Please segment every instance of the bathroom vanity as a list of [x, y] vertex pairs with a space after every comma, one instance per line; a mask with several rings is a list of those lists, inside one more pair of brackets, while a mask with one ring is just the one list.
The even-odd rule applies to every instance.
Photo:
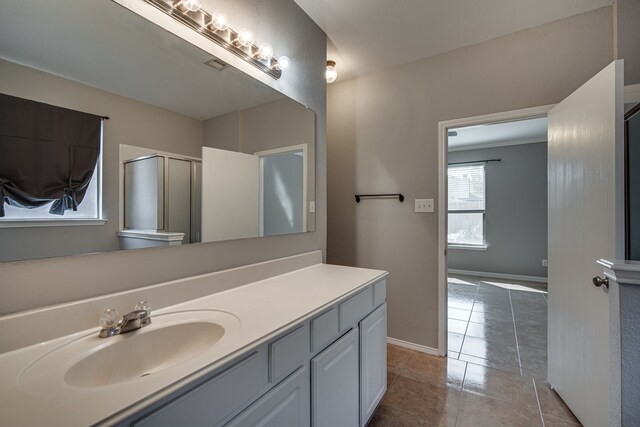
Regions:
[[[0, 360], [0, 425], [32, 425], [51, 423], [57, 425], [188, 426], [246, 426], [261, 425], [284, 426], [364, 426], [372, 415], [386, 390], [386, 272], [318, 263], [252, 282], [250, 278], [278, 271], [269, 263], [251, 266], [189, 278], [118, 294], [0, 319], [0, 331], [3, 342]], [[62, 313], [87, 312], [87, 305], [107, 307], [131, 298], [131, 308], [139, 299], [167, 301], [170, 295], [182, 298], [182, 302], [151, 311], [151, 325], [139, 330], [107, 338], [98, 338], [98, 327], [16, 349], [8, 331], [17, 321], [37, 322]], [[244, 285], [220, 291], [220, 282], [248, 282]], [[208, 292], [207, 287], [215, 293], [187, 300], [183, 298]]]

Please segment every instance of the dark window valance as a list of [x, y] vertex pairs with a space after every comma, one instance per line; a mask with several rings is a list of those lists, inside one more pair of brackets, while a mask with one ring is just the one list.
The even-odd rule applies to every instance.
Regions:
[[53, 202], [50, 213], [60, 215], [69, 209], [77, 210], [77, 206], [81, 203], [93, 175], [100, 152], [101, 124], [102, 117], [3, 94], [0, 94], [0, 217], [4, 216], [4, 203], [17, 207], [34, 208]]

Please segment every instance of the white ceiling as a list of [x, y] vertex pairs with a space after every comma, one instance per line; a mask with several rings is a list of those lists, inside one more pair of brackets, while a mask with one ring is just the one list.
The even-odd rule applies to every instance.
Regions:
[[[111, 92], [202, 120], [228, 112], [247, 108], [282, 98], [283, 94], [230, 67], [220, 72], [205, 64], [212, 56], [112, 1], [100, 0], [30, 0], [26, 1], [0, 1], [0, 58], [25, 65]], [[95, 113], [110, 114], [106, 111]]]
[[[547, 141], [547, 117], [542, 117], [517, 121], [490, 124], [452, 129], [449, 130], [448, 145], [449, 151], [456, 151], [475, 148], [486, 148], [507, 145], [514, 145], [526, 143], [542, 142]], [[458, 134], [452, 137], [452, 131]]]
[[325, 31], [332, 42], [328, 47], [328, 58], [336, 60], [340, 80], [407, 63], [557, 20], [613, 4], [612, 0], [390, 0], [295, 0], [298, 5]]

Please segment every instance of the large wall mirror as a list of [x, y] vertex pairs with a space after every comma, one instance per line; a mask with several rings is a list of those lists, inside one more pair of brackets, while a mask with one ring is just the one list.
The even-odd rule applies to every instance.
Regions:
[[[15, 157], [16, 135], [0, 135], [0, 197], [4, 198], [4, 215], [0, 217], [0, 261], [8, 261], [168, 245], [177, 245], [313, 231], [315, 227], [315, 112], [114, 2], [103, 0], [31, 0], [0, 3], [0, 94], [16, 101], [110, 117], [102, 121], [99, 158], [77, 211], [67, 209], [63, 215], [50, 215], [51, 205], [25, 206], [13, 200], [8, 185], [22, 186], [28, 169], [33, 176], [44, 171], [37, 166], [52, 159], [43, 154]], [[15, 107], [6, 107], [13, 113], [0, 115], [0, 130], [13, 129], [13, 121], [22, 121]]]

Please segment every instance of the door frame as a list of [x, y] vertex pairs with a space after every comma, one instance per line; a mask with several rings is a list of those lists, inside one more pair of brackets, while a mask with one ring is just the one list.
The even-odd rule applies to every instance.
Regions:
[[438, 197], [437, 201], [438, 211], [438, 355], [447, 356], [447, 301], [448, 297], [446, 252], [447, 246], [447, 178], [448, 156], [448, 130], [452, 128], [502, 122], [516, 121], [530, 118], [545, 117], [555, 104], [521, 109], [443, 121], [438, 122]]
[[264, 207], [264, 184], [263, 180], [264, 172], [264, 158], [286, 153], [293, 153], [302, 151], [303, 155], [303, 222], [302, 226], [303, 232], [307, 231], [308, 201], [308, 180], [307, 176], [308, 152], [308, 144], [298, 144], [279, 148], [255, 152], [253, 154], [259, 157], [259, 236], [264, 238], [264, 217], [263, 213]]

